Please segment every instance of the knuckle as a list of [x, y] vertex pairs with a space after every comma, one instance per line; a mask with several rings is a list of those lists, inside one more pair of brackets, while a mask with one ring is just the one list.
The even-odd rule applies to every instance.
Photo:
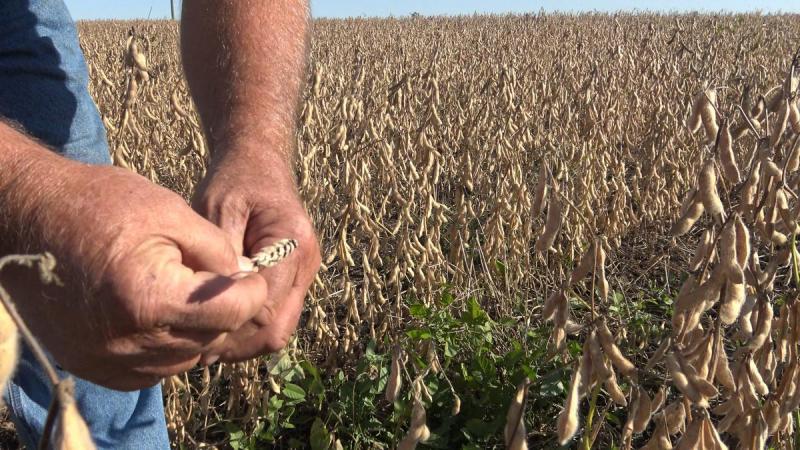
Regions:
[[209, 199], [210, 202], [215, 205], [213, 209], [219, 218], [223, 220], [230, 220], [247, 216], [248, 210], [249, 210], [247, 202], [241, 194], [234, 192], [227, 192], [214, 199]]
[[282, 350], [287, 347], [290, 341], [290, 335], [283, 333], [279, 333], [274, 335], [270, 335], [266, 340], [262, 349], [262, 353], [273, 353], [278, 352]]

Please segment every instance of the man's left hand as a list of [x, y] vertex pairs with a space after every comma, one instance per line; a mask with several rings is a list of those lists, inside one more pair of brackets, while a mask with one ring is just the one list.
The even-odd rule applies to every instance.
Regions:
[[281, 239], [291, 238], [298, 242], [298, 247], [289, 257], [273, 267], [262, 269], [260, 273], [266, 280], [268, 298], [263, 311], [247, 324], [229, 335], [218, 351], [212, 351], [204, 356], [200, 363], [211, 364], [216, 360], [236, 362], [279, 350], [287, 345], [298, 324], [307, 290], [313, 281], [319, 268], [321, 259], [319, 246], [314, 228], [298, 194], [289, 164], [282, 157], [271, 160], [268, 154], [261, 153], [258, 160], [243, 156], [259, 153], [247, 151], [231, 154], [217, 163], [211, 165], [207, 177], [198, 187], [193, 204], [198, 212], [230, 235], [239, 255], [252, 256], [263, 248]]

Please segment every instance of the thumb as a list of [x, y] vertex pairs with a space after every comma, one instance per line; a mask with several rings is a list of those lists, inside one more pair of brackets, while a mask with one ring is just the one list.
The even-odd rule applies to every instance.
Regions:
[[185, 232], [181, 233], [182, 239], [178, 244], [182, 254], [182, 264], [197, 272], [201, 271], [210, 272], [222, 275], [232, 275], [241, 271], [237, 252], [229, 234], [224, 232], [206, 220], [192, 212], [195, 217], [191, 224], [187, 224]]
[[192, 204], [193, 209], [228, 235], [236, 255], [243, 255], [244, 247], [243, 243], [249, 214], [249, 210], [245, 203], [241, 201], [236, 201], [229, 198], [224, 198], [220, 199], [218, 195], [214, 195], [210, 190], [219, 192], [219, 188], [213, 189], [206, 185], [209, 180], [205, 180], [198, 189], [196, 196]]
[[182, 295], [170, 322], [175, 329], [197, 331], [231, 332], [236, 330], [256, 316], [263, 308], [267, 298], [267, 285], [264, 279], [257, 274], [252, 274], [234, 277], [228, 277], [206, 272], [197, 272], [183, 285]]

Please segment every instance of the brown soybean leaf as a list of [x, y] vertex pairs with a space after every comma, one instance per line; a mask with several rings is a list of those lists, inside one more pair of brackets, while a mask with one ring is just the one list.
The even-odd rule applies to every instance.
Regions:
[[720, 133], [718, 148], [720, 163], [722, 169], [722, 174], [725, 180], [731, 185], [735, 185], [739, 183], [741, 176], [736, 161], [733, 150], [733, 139], [731, 135], [730, 123], [726, 122]]
[[678, 398], [664, 408], [663, 414], [667, 430], [670, 435], [676, 434], [684, 429], [686, 414], [685, 406], [681, 398]]
[[527, 390], [530, 383], [529, 379], [525, 378], [518, 386], [514, 397], [508, 409], [504, 431], [505, 444], [507, 448], [527, 448], [526, 435], [524, 423], [524, 414], [525, 402], [527, 395]]
[[548, 189], [548, 180], [549, 174], [547, 164], [543, 161], [540, 166], [539, 177], [534, 192], [534, 199], [532, 205], [532, 213], [537, 216], [543, 212], [546, 205], [546, 201]]
[[652, 400], [644, 388], [638, 387], [638, 402], [635, 415], [633, 417], [632, 427], [633, 433], [637, 434], [642, 433], [646, 429], [652, 415]]
[[702, 426], [703, 420], [700, 418], [695, 418], [692, 422], [688, 424], [686, 431], [679, 440], [675, 448], [677, 450], [706, 450], [702, 445]]
[[617, 369], [624, 375], [628, 377], [634, 376], [636, 372], [636, 368], [634, 364], [622, 354], [620, 350], [614, 342], [614, 339], [605, 321], [601, 320], [597, 328], [598, 337], [601, 345], [606, 355]]
[[656, 365], [662, 361], [667, 351], [672, 344], [672, 337], [666, 337], [662, 342], [648, 361], [645, 367], [645, 371], [650, 371], [654, 369]]
[[622, 391], [618, 384], [615, 373], [611, 369], [610, 375], [604, 382], [605, 389], [609, 394], [613, 402], [620, 406], [627, 407], [627, 399], [625, 395]]
[[75, 400], [73, 396], [74, 384], [71, 378], [62, 381], [55, 387], [59, 402], [59, 409], [54, 430], [53, 444], [55, 449], [62, 450], [92, 450], [96, 448], [90, 433], [88, 426], [80, 414]]
[[545, 227], [542, 233], [537, 240], [534, 247], [537, 252], [543, 252], [551, 248], [562, 225], [562, 206], [561, 201], [557, 195], [553, 195], [549, 203]]
[[564, 407], [557, 420], [558, 442], [563, 446], [573, 437], [579, 426], [579, 416], [578, 412], [579, 402], [579, 387], [581, 383], [581, 371], [578, 366], [573, 372], [573, 376], [565, 403]]

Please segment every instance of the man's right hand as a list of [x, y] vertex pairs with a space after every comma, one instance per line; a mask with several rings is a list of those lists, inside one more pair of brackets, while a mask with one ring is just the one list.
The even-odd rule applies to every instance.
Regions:
[[14, 299], [21, 314], [33, 332], [61, 366], [79, 377], [114, 389], [131, 390], [151, 386], [164, 377], [185, 371], [197, 363], [201, 355], [224, 342], [227, 333], [235, 331], [262, 310], [267, 299], [267, 286], [262, 276], [238, 273], [237, 255], [226, 234], [194, 212], [179, 196], [124, 169], [77, 164], [56, 156], [46, 155], [47, 167], [58, 166], [50, 175], [57, 174], [58, 180], [41, 179], [35, 187], [36, 177], [29, 173], [4, 186], [3, 202], [14, 202], [8, 210], [26, 218], [22, 221], [43, 245], [34, 247], [51, 251], [58, 260], [58, 274], [64, 283], [63, 287], [41, 286], [32, 270], [18, 268], [3, 274], [2, 282]]

